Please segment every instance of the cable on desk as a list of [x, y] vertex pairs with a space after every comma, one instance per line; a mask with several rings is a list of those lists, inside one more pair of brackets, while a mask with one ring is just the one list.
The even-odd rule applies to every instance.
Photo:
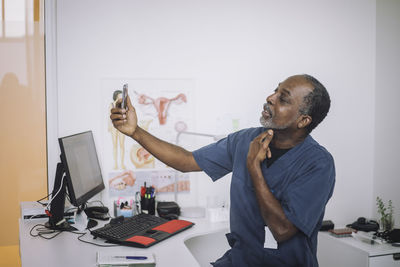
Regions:
[[[85, 243], [101, 247], [112, 247], [121, 246], [117, 244], [108, 245], [105, 245], [99, 244], [92, 242], [81, 239], [81, 238], [87, 234], [87, 232], [79, 232], [71, 231], [71, 233], [78, 234], [79, 234], [78, 238], [77, 239], [82, 242]], [[91, 233], [92, 232], [88, 227], [84, 230], [87, 230]]]
[[[30, 231], [30, 235], [33, 237], [40, 237], [49, 240], [54, 238], [60, 234], [62, 233], [62, 231], [54, 230], [49, 229], [44, 226], [46, 225], [41, 224], [37, 224], [33, 226]], [[40, 226], [43, 228], [40, 228], [36, 229], [37, 233], [36, 235], [32, 233], [35, 228]], [[45, 236], [50, 234], [54, 234], [53, 236], [47, 237], [48, 236]]]
[[[33, 237], [38, 237], [49, 240], [54, 238], [63, 232], [67, 232], [79, 235], [77, 239], [82, 242], [85, 243], [101, 247], [112, 247], [121, 246], [117, 244], [107, 245], [103, 245], [88, 241], [82, 239], [82, 237], [86, 235], [88, 233], [87, 232], [63, 231], [57, 230], [53, 230], [46, 227], [42, 224], [37, 224], [32, 227], [30, 231], [30, 235]], [[56, 194], [53, 197], [52, 194], [52, 193], [36, 201], [40, 204], [48, 208], [52, 201], [59, 192], [61, 190], [58, 190]], [[90, 203], [99, 202], [104, 208], [105, 206], [100, 200], [96, 200], [94, 201], [83, 204], [81, 208], [74, 207], [67, 210], [68, 211], [72, 210], [77, 209], [78, 212], [82, 210], [88, 206], [86, 205]], [[51, 198], [47, 204], [39, 202], [47, 197], [52, 196], [52, 198]], [[36, 227], [37, 234], [32, 234], [35, 229]], [[28, 219], [31, 219], [35, 217], [39, 215], [35, 215]], [[88, 228], [84, 229], [90, 232], [92, 231]], [[110, 218], [112, 217], [108, 211], [108, 214]], [[69, 196], [67, 193], [67, 197], [69, 201]], [[45, 235], [53, 235], [51, 236], [47, 236]], [[42, 227], [40, 228], [37, 227]]]
[[87, 234], [88, 233], [82, 233], [80, 234], [82, 235], [78, 236], [78, 240], [84, 243], [85, 243], [101, 247], [112, 247], [121, 246], [117, 244], [109, 245], [103, 245], [88, 241], [81, 239], [83, 236]]
[[[87, 232], [66, 231], [54, 230], [47, 228], [42, 224], [37, 224], [32, 227], [30, 231], [30, 235], [33, 237], [39, 237], [44, 239], [49, 240], [54, 238], [63, 232], [67, 232], [79, 235], [77, 239], [82, 242], [85, 243], [101, 247], [113, 247], [120, 246], [117, 244], [107, 245], [103, 245], [88, 241], [82, 239], [83, 236], [87, 234]], [[90, 232], [92, 231], [88, 228], [84, 229]], [[37, 232], [37, 234], [32, 233], [35, 229]], [[51, 235], [52, 236], [47, 236], [47, 235]]]

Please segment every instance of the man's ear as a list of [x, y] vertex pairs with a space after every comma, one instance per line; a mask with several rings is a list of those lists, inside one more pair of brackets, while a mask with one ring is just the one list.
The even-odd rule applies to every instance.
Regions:
[[298, 122], [297, 127], [300, 129], [307, 127], [312, 121], [312, 120], [311, 116], [307, 115], [301, 115], [300, 121]]

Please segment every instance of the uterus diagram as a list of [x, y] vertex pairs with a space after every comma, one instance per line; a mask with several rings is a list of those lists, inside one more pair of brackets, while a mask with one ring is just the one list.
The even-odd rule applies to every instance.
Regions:
[[165, 125], [167, 121], [168, 113], [169, 108], [171, 104], [175, 104], [179, 105], [187, 102], [186, 94], [180, 93], [176, 96], [172, 98], [163, 97], [153, 98], [144, 94], [141, 94], [135, 91], [135, 92], [138, 96], [138, 103], [141, 105], [152, 105], [157, 113], [158, 120], [160, 125]]

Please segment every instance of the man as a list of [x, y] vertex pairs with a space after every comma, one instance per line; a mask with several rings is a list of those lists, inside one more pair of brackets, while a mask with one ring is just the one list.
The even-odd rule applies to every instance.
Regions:
[[335, 171], [333, 159], [329, 152], [317, 143], [309, 134], [326, 116], [330, 107], [330, 99], [325, 87], [310, 75], [297, 75], [288, 78], [277, 87], [274, 93], [267, 98], [260, 120], [263, 127], [246, 129], [232, 134], [216, 143], [211, 144], [193, 152], [163, 141], [151, 135], [137, 126], [137, 119], [135, 110], [128, 98], [128, 109], [113, 108], [110, 117], [115, 127], [123, 133], [130, 136], [156, 157], [168, 165], [183, 172], [204, 170], [214, 181], [232, 171], [231, 192], [231, 207], [230, 226], [231, 232], [227, 236], [231, 249], [212, 265], [217, 266], [318, 266], [316, 255], [317, 243], [317, 235], [324, 215], [325, 207], [332, 194], [335, 181]]

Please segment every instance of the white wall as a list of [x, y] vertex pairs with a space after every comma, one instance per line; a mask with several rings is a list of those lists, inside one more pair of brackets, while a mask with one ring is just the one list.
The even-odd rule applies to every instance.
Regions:
[[399, 195], [400, 159], [398, 152], [400, 149], [400, 144], [399, 140], [400, 124], [399, 116], [400, 112], [400, 107], [398, 102], [400, 98], [400, 87], [399, 83], [400, 71], [400, 1], [394, 0], [385, 0], [383, 1], [377, 1], [377, 7], [376, 28], [377, 32], [376, 45], [377, 50], [376, 55], [376, 96], [375, 101], [376, 105], [375, 134], [375, 160], [374, 181], [374, 210], [376, 210], [375, 201], [376, 196], [380, 196], [386, 202], [391, 199], [395, 208], [395, 225], [400, 226], [400, 199]]
[[[326, 120], [313, 132], [313, 136], [333, 154], [336, 163], [337, 179], [335, 193], [327, 208], [326, 217], [339, 225], [351, 222], [359, 216], [372, 216], [372, 200], [374, 157], [375, 85], [375, 0], [335, 1], [306, 0], [302, 1], [227, 1], [162, 0], [142, 1], [119, 0], [111, 2], [103, 0], [58, 0], [57, 5], [57, 36], [56, 45], [57, 53], [58, 121], [56, 126], [59, 137], [91, 128], [95, 133], [103, 130], [97, 115], [102, 113], [99, 89], [100, 79], [107, 77], [144, 78], [185, 78], [194, 79], [196, 83], [196, 114], [197, 130], [203, 132], [215, 132], [215, 119], [231, 113], [238, 114], [248, 121], [241, 127], [257, 126], [263, 103], [281, 81], [293, 74], [308, 73], [318, 78], [329, 90], [332, 101], [332, 108]], [[198, 203], [205, 204], [207, 194], [222, 194], [227, 197], [229, 178], [215, 185], [211, 183], [205, 175], [198, 175]]]

